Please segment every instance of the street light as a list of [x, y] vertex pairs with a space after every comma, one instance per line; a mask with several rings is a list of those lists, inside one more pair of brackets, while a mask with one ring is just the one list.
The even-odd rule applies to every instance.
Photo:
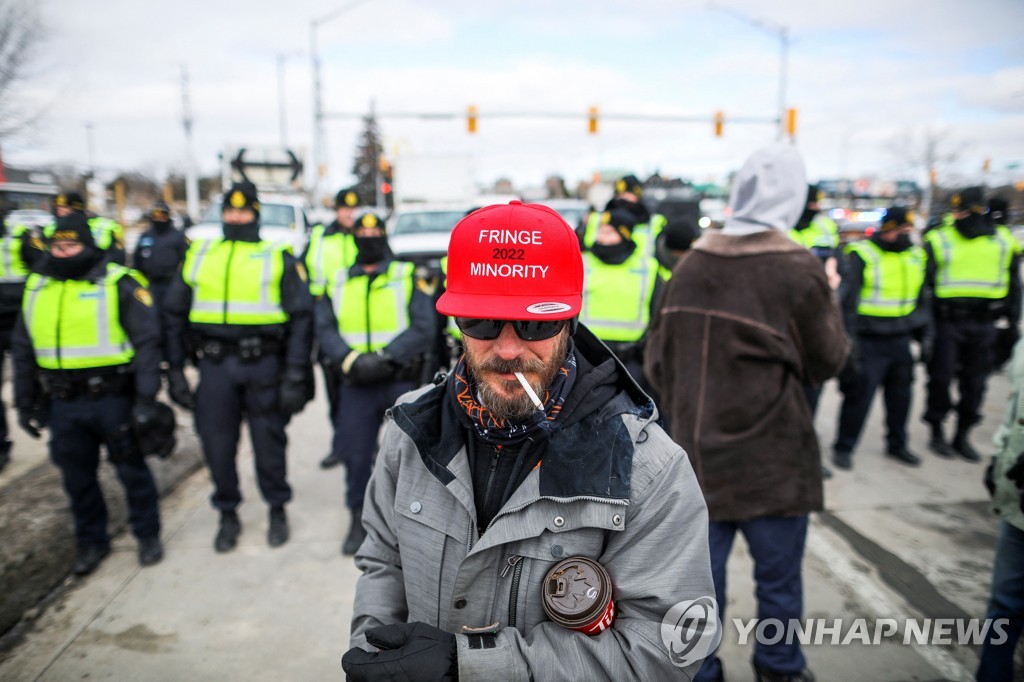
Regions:
[[323, 123], [324, 116], [322, 100], [321, 69], [317, 43], [317, 30], [319, 26], [330, 21], [369, 0], [356, 0], [318, 18], [310, 20], [310, 50], [313, 74], [314, 120], [314, 139], [313, 143], [314, 163], [314, 200], [318, 200], [322, 192], [322, 180], [326, 173], [325, 149]]
[[718, 10], [732, 15], [738, 19], [778, 38], [780, 42], [780, 63], [778, 105], [778, 128], [777, 139], [782, 140], [785, 134], [787, 116], [786, 99], [788, 52], [790, 41], [790, 36], [788, 27], [776, 23], [769, 20], [751, 17], [735, 9], [712, 1], [708, 3], [708, 8]]

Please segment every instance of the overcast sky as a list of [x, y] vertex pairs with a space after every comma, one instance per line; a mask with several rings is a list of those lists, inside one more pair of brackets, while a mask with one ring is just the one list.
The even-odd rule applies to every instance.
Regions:
[[[319, 27], [326, 112], [364, 112], [374, 100], [379, 112], [462, 112], [472, 103], [480, 110], [479, 134], [468, 136], [464, 119], [432, 121], [382, 118], [380, 122], [389, 154], [467, 156], [482, 183], [506, 175], [521, 185], [539, 185], [548, 174], [561, 173], [571, 184], [599, 169], [619, 168], [720, 181], [758, 146], [775, 138], [773, 124], [730, 122], [730, 117], [774, 117], [778, 112], [779, 38], [705, 2], [676, 0], [584, 1], [367, 0]], [[291, 0], [274, 4], [241, 1], [37, 0], [43, 14], [45, 41], [21, 97], [48, 109], [35, 134], [6, 145], [4, 156], [9, 163], [88, 162], [86, 121], [94, 125], [95, 161], [101, 169], [147, 168], [160, 173], [185, 162], [180, 75], [183, 64], [190, 74], [197, 160], [203, 173], [217, 170], [217, 153], [227, 143], [258, 145], [280, 142], [277, 58], [284, 53], [288, 144], [309, 149], [312, 137], [312, 81], [309, 51], [311, 19], [329, 15], [353, 0]], [[1022, 0], [789, 0], [783, 3], [731, 0], [723, 4], [744, 15], [787, 27], [791, 35], [787, 102], [799, 110], [798, 140], [811, 179], [869, 174], [924, 180], [895, 150], [901, 138], [919, 142], [926, 130], [939, 133], [961, 159], [945, 175], [980, 181], [983, 159], [991, 158], [990, 182], [1024, 178], [1024, 170], [1008, 171], [1006, 165], [1024, 161], [1024, 8]], [[330, 184], [347, 183], [360, 122], [346, 119], [326, 123]], [[587, 135], [584, 114], [594, 104], [604, 113], [706, 116], [706, 122], [662, 124], [601, 119], [599, 135]], [[579, 113], [579, 119], [487, 119], [489, 110]], [[714, 138], [711, 117], [716, 109], [726, 112], [724, 137]]]

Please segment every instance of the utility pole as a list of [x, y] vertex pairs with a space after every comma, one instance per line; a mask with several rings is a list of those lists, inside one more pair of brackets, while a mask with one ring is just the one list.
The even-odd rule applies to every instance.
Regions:
[[317, 33], [319, 26], [332, 20], [363, 3], [368, 0], [356, 0], [350, 3], [316, 19], [310, 20], [310, 52], [313, 75], [313, 107], [314, 111], [313, 142], [313, 162], [314, 170], [313, 193], [313, 201], [318, 207], [323, 190], [322, 186], [327, 170], [325, 133], [323, 123], [324, 119], [321, 71], [321, 64], [318, 50]]
[[749, 16], [735, 9], [710, 0], [707, 7], [727, 13], [742, 21], [778, 38], [780, 42], [780, 56], [778, 102], [778, 126], [777, 139], [781, 141], [785, 136], [787, 108], [786, 101], [787, 74], [788, 68], [788, 52], [791, 39], [788, 27], [765, 19], [760, 19]]
[[192, 132], [193, 119], [192, 118], [187, 67], [183, 65], [181, 75], [182, 97], [182, 121], [185, 134], [186, 146], [186, 211], [191, 220], [198, 220], [199, 214], [199, 194], [198, 179], [195, 165], [194, 144]]
[[279, 120], [281, 147], [287, 150], [286, 119], [286, 104], [285, 81], [285, 65], [286, 53], [277, 53], [277, 60], [278, 91], [279, 105]]

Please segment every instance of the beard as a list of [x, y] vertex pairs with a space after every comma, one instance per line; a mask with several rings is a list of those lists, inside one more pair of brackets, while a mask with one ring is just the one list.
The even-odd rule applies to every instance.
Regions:
[[536, 379], [526, 378], [534, 392], [543, 400], [544, 395], [565, 363], [569, 342], [569, 334], [562, 332], [550, 360], [546, 363], [539, 359], [530, 360], [519, 357], [509, 360], [498, 358], [479, 359], [467, 346], [466, 351], [466, 362], [470, 373], [476, 380], [476, 388], [481, 404], [488, 409], [495, 418], [522, 421], [531, 415], [537, 408], [517, 379], [505, 380], [496, 374], [520, 372], [536, 374]]

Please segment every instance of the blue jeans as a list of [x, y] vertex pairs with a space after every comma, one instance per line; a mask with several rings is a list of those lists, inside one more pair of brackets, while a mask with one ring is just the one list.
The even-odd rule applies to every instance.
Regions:
[[987, 682], [1013, 679], [1014, 652], [1024, 626], [1024, 532], [1003, 519], [1001, 523], [994, 564], [991, 596], [986, 615], [988, 620], [1008, 619], [1010, 623], [1001, 629], [1006, 635], [1005, 641], [1000, 644], [992, 644], [992, 635], [999, 636], [1000, 632], [989, 629], [982, 647], [980, 662], [975, 678], [980, 682]]
[[[743, 534], [753, 559], [758, 607], [757, 620], [779, 619], [785, 626], [790, 619], [802, 618], [802, 562], [808, 526], [808, 515], [792, 517], [769, 517], [737, 522], [710, 522], [709, 527], [709, 542], [713, 576], [720, 617], [725, 624], [726, 584], [726, 565], [737, 530]], [[755, 644], [753, 663], [757, 669], [786, 674], [797, 674], [805, 668], [806, 662], [798, 642], [787, 644], [784, 637], [781, 642], [773, 645]], [[722, 665], [716, 654], [705, 660], [694, 682], [711, 682], [722, 677]], [[774, 630], [768, 628], [766, 635], [774, 636]]]

